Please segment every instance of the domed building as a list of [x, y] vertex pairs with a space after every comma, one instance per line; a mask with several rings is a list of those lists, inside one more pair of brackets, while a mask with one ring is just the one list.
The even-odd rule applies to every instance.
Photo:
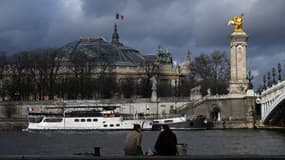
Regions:
[[140, 85], [144, 79], [150, 80], [154, 76], [157, 78], [158, 84], [163, 85], [162, 89], [163, 88], [170, 88], [164, 92], [172, 92], [173, 88], [179, 85], [181, 79], [186, 76], [190, 74], [190, 51], [187, 52], [185, 63], [182, 69], [179, 65], [173, 67], [173, 62], [172, 58], [171, 53], [167, 50], [161, 47], [159, 47], [156, 54], [144, 54], [137, 50], [126, 46], [120, 42], [120, 39], [118, 31], [117, 25], [115, 24], [111, 42], [107, 42], [103, 37], [89, 38], [81, 38], [77, 41], [69, 43], [62, 47], [62, 50], [70, 57], [75, 54], [81, 53], [88, 57], [88, 66], [92, 73], [92, 77], [97, 77], [103, 74], [106, 76], [114, 76], [118, 84], [120, 84], [133, 79], [136, 86]]
[[[66, 99], [94, 99], [123, 97], [127, 98], [134, 97], [150, 97], [155, 90], [158, 97], [162, 97], [179, 96], [178, 92], [182, 85], [188, 83], [183, 83], [184, 78], [190, 75], [190, 51], [187, 52], [184, 65], [181, 67], [178, 65], [174, 66], [172, 56], [170, 52], [162, 47], [158, 47], [156, 54], [145, 54], [133, 48], [124, 45], [120, 40], [117, 25], [115, 24], [111, 42], [106, 41], [103, 37], [89, 38], [90, 37], [81, 38], [77, 41], [71, 42], [58, 49], [43, 49], [24, 52], [20, 52], [10, 57], [0, 80], [0, 89], [2, 89], [2, 95], [0, 95], [0, 99], [9, 100], [41, 100], [61, 98]], [[188, 94], [188, 87], [183, 87], [185, 88], [183, 92]]]
[[138, 50], [125, 46], [121, 43], [119, 41], [119, 35], [117, 31], [117, 26], [115, 25], [114, 33], [113, 34], [111, 43], [106, 41], [103, 37], [93, 38], [80, 38], [80, 40], [75, 42], [72, 42], [66, 45], [62, 48], [66, 53], [71, 54], [72, 54], [79, 51], [89, 56], [88, 57], [94, 60], [96, 61], [93, 63], [100, 63], [103, 57], [105, 58], [104, 60], [110, 64], [108, 65], [117, 66], [137, 66], [143, 63], [144, 61], [144, 57]]

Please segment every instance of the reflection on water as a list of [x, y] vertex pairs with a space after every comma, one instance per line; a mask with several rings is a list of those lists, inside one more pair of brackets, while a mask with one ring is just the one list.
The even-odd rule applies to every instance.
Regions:
[[[71, 154], [81, 152], [93, 152], [93, 147], [101, 147], [101, 155], [123, 155], [123, 148], [126, 135], [129, 131], [97, 131], [75, 132], [66, 131], [34, 132], [24, 132], [14, 131], [12, 132], [0, 132], [0, 145], [1, 147], [0, 154], [47, 154]], [[276, 155], [285, 154], [285, 130], [256, 130], [246, 129], [244, 130], [211, 130], [189, 131], [173, 131], [176, 133], [179, 143], [186, 143], [188, 146], [187, 150], [190, 155], [235, 155], [246, 154], [269, 155]], [[148, 131], [143, 133], [143, 141], [142, 143], [144, 151], [148, 151], [148, 149], [153, 147], [158, 135], [158, 131]]]

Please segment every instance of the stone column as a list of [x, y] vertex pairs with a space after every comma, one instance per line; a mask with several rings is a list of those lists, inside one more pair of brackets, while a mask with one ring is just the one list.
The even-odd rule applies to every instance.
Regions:
[[231, 75], [229, 87], [229, 93], [232, 94], [245, 94], [248, 85], [248, 81], [246, 78], [246, 53], [247, 41], [248, 37], [246, 33], [244, 32], [233, 32], [230, 37], [230, 47], [231, 71]]
[[152, 102], [156, 102], [157, 100], [157, 80], [155, 76], [154, 76], [151, 78], [152, 82], [152, 93], [151, 100]]

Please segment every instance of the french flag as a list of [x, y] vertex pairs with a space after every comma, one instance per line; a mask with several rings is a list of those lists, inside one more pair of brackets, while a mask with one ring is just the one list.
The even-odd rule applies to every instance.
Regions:
[[117, 20], [124, 20], [124, 16], [119, 14], [120, 13], [116, 13], [116, 16], [115, 16]]

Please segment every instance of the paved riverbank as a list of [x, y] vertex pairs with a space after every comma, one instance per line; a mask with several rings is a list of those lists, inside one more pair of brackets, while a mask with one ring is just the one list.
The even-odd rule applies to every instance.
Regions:
[[101, 156], [99, 157], [87, 155], [87, 156], [64, 155], [0, 155], [0, 159], [11, 160], [88, 160], [139, 160], [143, 160], [147, 159], [152, 160], [167, 160], [165, 159], [174, 160], [226, 160], [262, 160], [278, 160], [285, 159], [285, 155], [205, 155], [196, 155], [190, 156], [192, 155], [184, 156]]

